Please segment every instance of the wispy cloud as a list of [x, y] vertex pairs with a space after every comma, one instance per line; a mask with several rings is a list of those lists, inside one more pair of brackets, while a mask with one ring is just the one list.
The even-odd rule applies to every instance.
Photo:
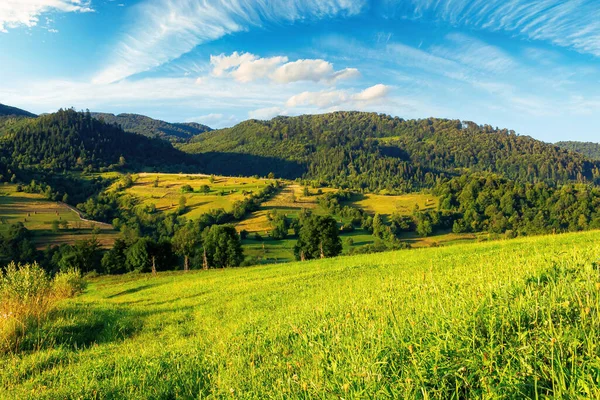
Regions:
[[463, 26], [492, 31], [506, 31], [530, 39], [546, 41], [558, 46], [574, 49], [579, 52], [600, 56], [600, 8], [597, 0], [431, 0], [415, 0], [404, 2], [393, 0], [385, 0], [385, 14], [390, 18], [402, 16], [416, 19], [425, 18], [441, 21], [457, 26]]
[[94, 82], [99, 83], [114, 82], [140, 72], [146, 71], [172, 60], [188, 52], [198, 45], [234, 33], [262, 26], [267, 23], [287, 23], [299, 20], [321, 19], [333, 16], [345, 16], [360, 13], [367, 0], [272, 0], [268, 1], [232, 0], [199, 1], [195, 0], [149, 0], [136, 7], [134, 16], [135, 24], [117, 45], [108, 65], [94, 78]]
[[38, 24], [40, 16], [45, 13], [54, 11], [65, 12], [92, 12], [91, 4], [91, 0], [2, 0], [0, 3], [0, 32], [8, 33], [8, 29], [15, 28], [22, 26], [28, 27], [32, 27]]

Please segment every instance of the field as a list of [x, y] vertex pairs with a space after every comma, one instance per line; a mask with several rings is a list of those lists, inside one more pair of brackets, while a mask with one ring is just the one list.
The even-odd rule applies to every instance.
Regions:
[[[112, 244], [116, 234], [110, 225], [85, 220], [81, 219], [77, 212], [71, 209], [66, 204], [45, 200], [42, 195], [20, 192], [16, 192], [16, 185], [5, 185], [0, 185], [0, 234], [6, 234], [11, 224], [19, 222], [24, 223], [25, 227], [33, 232], [33, 240], [41, 248], [51, 245], [58, 245], [64, 243], [73, 243], [78, 240], [91, 238], [94, 234], [93, 229], [97, 227], [96, 237], [103, 246], [108, 246]], [[58, 221], [66, 224], [57, 231], [53, 230], [52, 221]]]
[[140, 399], [195, 398], [530, 398], [600, 398], [600, 277], [597, 263], [600, 252], [600, 231], [374, 254], [306, 262], [233, 269], [147, 275], [130, 275], [95, 278], [84, 295], [61, 303], [60, 308], [38, 332], [31, 332], [24, 344], [30, 349], [18, 354], [0, 356], [0, 389], [4, 398], [35, 399], [75, 398]]
[[[269, 181], [264, 179], [221, 177], [216, 177], [212, 184], [209, 176], [205, 175], [183, 174], [171, 174], [141, 173], [134, 176], [134, 183], [132, 187], [126, 189], [127, 193], [135, 196], [145, 204], [154, 204], [159, 211], [175, 211], [178, 207], [181, 196], [185, 196], [187, 201], [186, 206], [188, 210], [184, 215], [188, 218], [196, 218], [212, 209], [223, 209], [230, 211], [234, 202], [243, 199], [246, 193], [255, 193], [267, 186]], [[182, 193], [182, 187], [186, 185], [190, 185], [195, 192], [189, 193]], [[211, 190], [207, 193], [200, 192], [200, 188], [207, 184]], [[157, 177], [158, 181], [157, 187], [155, 184]]]
[[433, 210], [437, 209], [439, 200], [434, 195], [416, 193], [414, 194], [399, 195], [395, 196], [389, 195], [365, 194], [355, 195], [351, 202], [351, 206], [362, 208], [367, 212], [371, 214], [379, 213], [383, 216], [387, 216], [395, 213], [404, 214], [412, 214], [417, 206], [420, 211], [429, 210]]

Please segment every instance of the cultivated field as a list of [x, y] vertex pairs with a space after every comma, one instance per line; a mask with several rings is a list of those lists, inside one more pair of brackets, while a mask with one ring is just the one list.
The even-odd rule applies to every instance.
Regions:
[[[87, 239], [95, 235], [103, 246], [108, 246], [112, 244], [116, 234], [110, 225], [83, 220], [76, 211], [62, 203], [46, 200], [41, 194], [33, 194], [16, 191], [16, 185], [5, 185], [0, 185], [0, 234], [7, 234], [11, 224], [22, 222], [26, 228], [32, 231], [34, 241], [41, 248], [51, 245], [57, 245], [65, 243], [71, 244], [78, 240]], [[60, 225], [58, 231], [53, 228], [53, 221], [58, 221]]]
[[[154, 204], [159, 211], [175, 211], [178, 207], [181, 196], [185, 196], [187, 202], [186, 206], [188, 211], [183, 215], [189, 218], [196, 218], [213, 209], [220, 209], [231, 210], [234, 202], [243, 199], [247, 194], [256, 193], [268, 185], [269, 181], [264, 179], [223, 177], [215, 177], [213, 183], [208, 175], [140, 173], [134, 176], [133, 186], [127, 189], [126, 192], [137, 197], [145, 204]], [[182, 187], [186, 185], [192, 186], [193, 193], [182, 193]], [[210, 190], [206, 193], [199, 190], [206, 184]]]
[[363, 208], [367, 212], [371, 214], [379, 213], [383, 216], [391, 215], [395, 213], [402, 214], [411, 214], [417, 209], [422, 211], [429, 210], [436, 210], [439, 202], [438, 198], [430, 194], [426, 194], [414, 193], [416, 194], [396, 195], [388, 195], [366, 194], [355, 195], [355, 199], [352, 200], [351, 205], [355, 207]]
[[94, 279], [85, 295], [65, 302], [39, 332], [30, 332], [22, 353], [0, 356], [0, 390], [5, 398], [34, 399], [77, 398], [428, 398], [599, 398], [600, 338], [600, 277], [597, 263], [600, 252], [600, 231], [367, 255], [289, 264], [184, 273], [114, 276]]

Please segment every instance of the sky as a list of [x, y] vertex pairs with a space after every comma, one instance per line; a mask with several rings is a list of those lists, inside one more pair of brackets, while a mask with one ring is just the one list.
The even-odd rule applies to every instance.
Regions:
[[407, 119], [435, 117], [465, 120], [510, 129], [549, 142], [564, 140], [600, 141], [600, 0], [165, 0], [0, 0], [0, 102], [40, 114], [67, 107], [113, 113], [137, 113], [172, 122], [199, 122], [215, 128], [228, 127], [250, 118], [269, 119], [278, 115], [315, 114], [341, 110], [356, 110], [383, 113]]

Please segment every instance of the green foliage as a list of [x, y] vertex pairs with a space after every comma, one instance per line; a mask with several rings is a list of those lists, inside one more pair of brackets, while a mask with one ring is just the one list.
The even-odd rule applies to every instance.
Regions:
[[311, 215], [301, 221], [301, 226], [297, 243], [294, 248], [294, 253], [297, 260], [306, 260], [319, 258], [334, 257], [340, 254], [342, 250], [342, 245], [336, 221], [330, 216]]
[[600, 143], [590, 142], [564, 141], [555, 143], [555, 145], [563, 149], [579, 153], [590, 159], [595, 160], [600, 160]]
[[243, 260], [243, 252], [239, 235], [233, 226], [229, 225], [215, 225], [205, 229], [202, 235], [203, 247], [206, 254], [206, 260], [208, 268], [216, 268], [235, 267], [241, 264]]
[[84, 292], [87, 287], [87, 283], [78, 269], [67, 269], [59, 272], [55, 275], [52, 284], [52, 288], [55, 295], [61, 298], [69, 298]]
[[600, 175], [599, 164], [582, 156], [504, 129], [495, 129], [487, 125], [480, 126], [470, 122], [440, 119], [406, 120], [373, 113], [349, 112], [339, 112], [330, 114], [293, 117], [277, 117], [270, 121], [246, 121], [232, 128], [209, 132], [194, 138], [191, 143], [180, 147], [184, 151], [204, 154], [207, 169], [212, 172], [230, 175], [267, 175], [275, 166], [278, 176], [291, 179], [303, 178], [326, 183], [331, 186], [371, 192], [385, 189], [400, 192], [407, 192], [417, 189], [434, 187], [439, 178], [456, 176], [458, 169], [496, 172], [522, 182], [565, 182], [571, 180], [594, 182]]
[[529, 184], [516, 182], [491, 174], [464, 176], [447, 181], [439, 185], [435, 190], [440, 196], [441, 207], [454, 211], [456, 215], [453, 232], [473, 232], [488, 231], [494, 233], [503, 233], [508, 230], [521, 234], [538, 234], [552, 232], [567, 232], [600, 227], [600, 189], [592, 186], [569, 184], [553, 187], [543, 183]]

